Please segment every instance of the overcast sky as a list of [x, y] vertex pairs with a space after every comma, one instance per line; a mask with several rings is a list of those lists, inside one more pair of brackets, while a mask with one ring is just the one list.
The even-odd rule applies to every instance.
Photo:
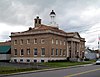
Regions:
[[42, 20], [43, 25], [44, 24], [48, 24], [50, 23], [50, 19], [49, 14], [51, 10], [54, 10], [56, 14], [56, 21], [59, 26], [59, 28], [67, 32], [79, 32], [81, 36], [82, 37], [86, 39], [86, 46], [90, 47], [91, 48], [97, 49], [98, 45], [98, 36], [100, 36], [100, 0], [0, 0], [0, 42], [5, 41], [10, 39], [9, 37], [12, 31], [13, 32], [17, 32], [26, 30], [30, 27], [35, 27], [33, 26], [34, 22], [33, 21], [36, 16], [39, 15], [39, 16]]

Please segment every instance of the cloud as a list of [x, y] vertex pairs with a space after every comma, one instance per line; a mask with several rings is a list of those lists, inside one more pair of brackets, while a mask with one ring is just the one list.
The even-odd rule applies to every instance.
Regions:
[[27, 30], [29, 29], [25, 26], [19, 25], [21, 26], [13, 26], [2, 23], [0, 23], [0, 26], [2, 26], [0, 29], [0, 41], [5, 41], [10, 39], [10, 37], [9, 37], [11, 34], [11, 32], [18, 32]]
[[[47, 24], [49, 24], [50, 20], [49, 14], [52, 9], [54, 9], [56, 13], [56, 21], [60, 28], [67, 32], [73, 31], [72, 32], [76, 31], [79, 32], [82, 37], [86, 38], [86, 46], [95, 47], [97, 47], [97, 45], [95, 45], [97, 42], [97, 37], [99, 34], [100, 26], [99, 28], [100, 22], [100, 0], [67, 0], [0, 0], [0, 25], [3, 29], [0, 32], [0, 39], [8, 39], [7, 34], [7, 32], [9, 37], [10, 33], [10, 32], [17, 31], [19, 31], [19, 27], [22, 28], [21, 30], [25, 29], [31, 26], [32, 28], [33, 24], [33, 20], [36, 16], [38, 14], [42, 20], [42, 23]], [[2, 26], [2, 24], [6, 24], [6, 26]], [[7, 27], [7, 29], [4, 28]], [[18, 27], [17, 28], [17, 29], [14, 28]], [[91, 37], [92, 35], [92, 39]]]

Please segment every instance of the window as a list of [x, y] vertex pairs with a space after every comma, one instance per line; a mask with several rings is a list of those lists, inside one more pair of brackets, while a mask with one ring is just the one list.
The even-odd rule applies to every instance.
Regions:
[[24, 55], [24, 51], [25, 50], [21, 49], [20, 55]]
[[45, 55], [45, 48], [41, 48], [41, 55]]
[[64, 49], [63, 51], [63, 55], [64, 57], [66, 53], [66, 49]]
[[62, 45], [62, 41], [60, 39], [60, 45]]
[[58, 54], [58, 49], [56, 49], [56, 57]]
[[30, 49], [27, 49], [27, 55], [31, 54], [30, 53]]
[[34, 42], [34, 44], [37, 44], [37, 39], [35, 37]]
[[54, 39], [52, 39], [52, 44], [54, 44]]
[[58, 39], [56, 39], [56, 44], [58, 44]]
[[23, 62], [23, 59], [20, 59], [20, 62]]
[[65, 42], [64, 40], [64, 44], [65, 46]]
[[37, 48], [34, 48], [34, 55], [37, 56], [38, 50], [37, 52]]
[[54, 55], [54, 48], [52, 48], [51, 51], [51, 55]]
[[41, 20], [39, 20], [39, 24], [41, 24]]
[[21, 39], [20, 42], [21, 46], [23, 43], [23, 39]]
[[45, 40], [43, 39], [41, 39], [41, 44], [44, 44], [45, 42]]
[[35, 64], [37, 61], [38, 60], [34, 60]]
[[71, 50], [69, 50], [69, 58], [71, 58]]
[[61, 57], [62, 53], [62, 49], [60, 49], [60, 52], [59, 54]]
[[44, 62], [44, 60], [41, 60], [41, 62]]
[[15, 51], [14, 55], [17, 55], [17, 49], [14, 49], [14, 53]]
[[35, 19], [35, 24], [37, 24], [37, 19]]
[[18, 44], [17, 43], [17, 40], [14, 40], [14, 45]]
[[27, 44], [30, 44], [30, 39], [27, 39]]
[[17, 62], [17, 59], [14, 59], [14, 62]]
[[30, 59], [27, 59], [27, 62], [30, 62]]

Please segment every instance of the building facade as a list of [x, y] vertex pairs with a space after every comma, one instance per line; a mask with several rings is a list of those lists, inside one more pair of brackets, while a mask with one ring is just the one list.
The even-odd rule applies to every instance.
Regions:
[[[12, 31], [10, 38], [11, 36], [11, 61], [14, 62], [23, 62], [27, 63], [34, 62], [46, 62], [54, 60], [64, 60], [69, 59], [74, 60], [78, 58], [83, 58], [83, 56], [84, 52], [83, 52], [85, 48], [85, 39], [80, 37], [79, 33], [77, 32], [69, 32], [69, 33], [59, 29], [59, 28], [55, 26], [51, 26], [50, 24], [50, 26], [41, 24], [41, 19], [37, 16], [34, 20], [34, 28], [31, 28], [30, 26], [29, 30], [21, 32], [15, 32], [13, 33]], [[50, 14], [56, 14], [51, 12]]]

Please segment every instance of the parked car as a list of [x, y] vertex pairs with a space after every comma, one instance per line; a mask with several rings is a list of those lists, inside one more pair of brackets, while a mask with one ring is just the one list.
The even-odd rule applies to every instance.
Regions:
[[96, 64], [100, 64], [100, 57], [96, 62]]

